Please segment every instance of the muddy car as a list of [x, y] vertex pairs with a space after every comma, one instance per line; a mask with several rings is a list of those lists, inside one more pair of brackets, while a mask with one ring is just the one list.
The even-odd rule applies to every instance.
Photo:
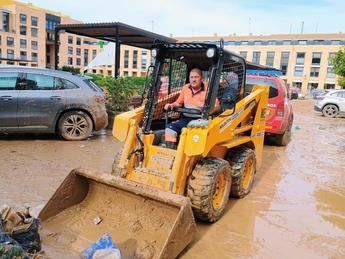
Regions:
[[0, 132], [7, 133], [55, 133], [59, 134], [66, 140], [82, 140], [87, 138], [92, 132], [92, 130], [97, 130], [107, 127], [108, 119], [105, 106], [105, 97], [101, 89], [86, 77], [77, 76], [67, 72], [36, 68], [13, 66], [0, 66]]
[[314, 110], [320, 112], [322, 112], [323, 115], [327, 117], [331, 117], [344, 116], [345, 114], [345, 90], [334, 90], [329, 92], [322, 96], [320, 96], [314, 106]]

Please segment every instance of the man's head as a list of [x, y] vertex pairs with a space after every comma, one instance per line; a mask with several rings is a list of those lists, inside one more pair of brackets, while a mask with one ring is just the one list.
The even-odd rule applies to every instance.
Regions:
[[190, 72], [189, 77], [189, 81], [192, 88], [197, 90], [198, 89], [201, 87], [202, 81], [202, 72], [201, 70], [197, 68], [193, 68]]

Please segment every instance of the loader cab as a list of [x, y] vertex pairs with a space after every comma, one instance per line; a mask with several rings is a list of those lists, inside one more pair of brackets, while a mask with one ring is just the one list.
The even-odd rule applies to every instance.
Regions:
[[[218, 114], [227, 109], [233, 109], [237, 101], [243, 98], [243, 90], [245, 83], [245, 60], [240, 56], [223, 49], [223, 47], [212, 44], [196, 43], [177, 43], [173, 44], [162, 44], [154, 45], [151, 51], [153, 57], [155, 61], [152, 77], [147, 89], [147, 99], [142, 126], [143, 134], [165, 129], [167, 119], [170, 121], [178, 120], [182, 112], [192, 114], [197, 119], [208, 120], [214, 109], [215, 105], [219, 104], [220, 108]], [[206, 95], [204, 105], [200, 111], [184, 108], [167, 114], [164, 110], [165, 104], [174, 102], [178, 97], [184, 85], [189, 83], [189, 73], [194, 68], [198, 68], [202, 71], [203, 77], [203, 83], [207, 92]]]

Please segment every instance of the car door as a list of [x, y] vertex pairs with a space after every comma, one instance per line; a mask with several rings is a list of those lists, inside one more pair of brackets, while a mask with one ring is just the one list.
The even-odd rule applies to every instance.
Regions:
[[7, 72], [0, 72], [0, 128], [17, 128], [17, 106], [18, 90], [16, 90], [16, 86], [18, 78], [19, 73]]
[[33, 73], [26, 73], [25, 76], [26, 81], [25, 89], [19, 92], [18, 97], [18, 127], [26, 127], [40, 129], [50, 131], [55, 131], [55, 126], [54, 124], [57, 113], [64, 109], [65, 105], [65, 100], [64, 91], [60, 89], [59, 85], [61, 85], [61, 79], [52, 76]]
[[345, 113], [345, 91], [342, 91], [338, 92], [338, 99], [340, 112]]

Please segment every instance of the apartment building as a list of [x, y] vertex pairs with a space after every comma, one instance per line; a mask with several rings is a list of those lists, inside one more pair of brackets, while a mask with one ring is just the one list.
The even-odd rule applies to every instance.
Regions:
[[313, 88], [325, 88], [327, 89], [338, 88], [336, 75], [332, 71], [333, 65], [331, 59], [341, 48], [345, 47], [345, 33], [341, 33], [323, 34], [320, 33], [316, 34], [285, 34], [275, 35], [221, 36], [199, 37], [176, 37], [181, 41], [204, 42], [219, 44], [220, 39], [223, 39], [225, 48], [238, 53], [251, 62], [276, 68], [283, 70], [283, 78], [288, 84], [292, 85], [296, 84], [304, 93]]
[[[80, 22], [60, 13], [44, 9], [28, 4], [12, 0], [1, 0], [0, 5], [0, 64], [11, 64], [28, 66], [53, 68], [55, 63], [55, 27], [59, 24], [75, 24]], [[78, 68], [82, 71], [103, 49], [98, 40], [66, 33], [60, 33], [59, 67], [66, 66], [70, 66]], [[134, 48], [129, 46], [121, 46], [121, 54], [120, 75], [127, 76], [144, 76], [150, 63], [150, 56], [148, 50]], [[110, 76], [114, 75], [114, 65], [107, 65], [88, 69], [88, 72], [102, 74], [106, 76]]]

